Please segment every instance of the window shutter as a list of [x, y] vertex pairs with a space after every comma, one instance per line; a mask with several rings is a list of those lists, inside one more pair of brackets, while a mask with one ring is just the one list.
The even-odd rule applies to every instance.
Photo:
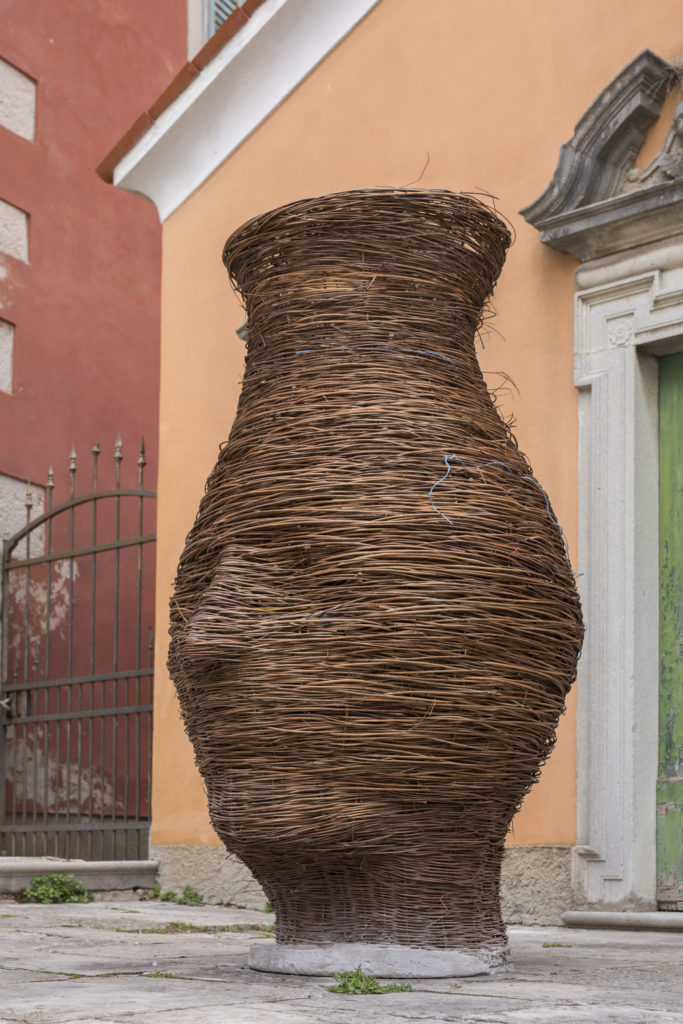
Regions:
[[235, 11], [237, 7], [241, 6], [244, 0], [210, 0], [210, 19], [211, 31], [215, 32], [231, 14]]

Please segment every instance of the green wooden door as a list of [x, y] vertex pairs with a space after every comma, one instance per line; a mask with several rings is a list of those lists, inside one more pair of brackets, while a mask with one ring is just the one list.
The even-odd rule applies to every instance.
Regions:
[[657, 899], [661, 910], [683, 910], [683, 353], [660, 358], [660, 662], [659, 717], [659, 763], [657, 793]]

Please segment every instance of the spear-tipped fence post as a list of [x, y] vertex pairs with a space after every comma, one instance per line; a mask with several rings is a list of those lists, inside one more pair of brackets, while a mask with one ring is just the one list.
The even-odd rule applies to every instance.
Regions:
[[114, 448], [114, 458], [116, 465], [116, 485], [117, 489], [120, 488], [121, 466], [121, 462], [123, 458], [123, 446], [120, 432], [118, 432], [116, 442]]
[[139, 455], [137, 462], [139, 469], [139, 489], [143, 490], [143, 482], [144, 468], [147, 464], [145, 446], [144, 436], [141, 440]]
[[53, 504], [53, 499], [55, 483], [54, 466], [51, 464], [48, 471], [46, 487], [48, 494], [48, 511], [51, 511]]
[[95, 442], [93, 445], [91, 450], [93, 458], [93, 491], [97, 491], [98, 465], [98, 459], [101, 450], [99, 443]]
[[77, 469], [77, 458], [75, 446], [72, 444], [69, 460], [70, 488], [70, 497], [73, 498], [75, 493], [75, 477]]

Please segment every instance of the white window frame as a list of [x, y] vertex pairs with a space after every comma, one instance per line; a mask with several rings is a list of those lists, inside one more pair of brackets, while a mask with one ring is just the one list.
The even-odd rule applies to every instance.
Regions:
[[[216, 31], [215, 20], [215, 0], [187, 0], [187, 53], [188, 59], [190, 61]], [[236, 9], [244, 4], [246, 0], [234, 0]]]

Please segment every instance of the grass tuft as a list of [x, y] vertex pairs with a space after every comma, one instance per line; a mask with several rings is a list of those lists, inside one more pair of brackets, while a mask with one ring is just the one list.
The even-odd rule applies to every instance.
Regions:
[[83, 886], [81, 882], [73, 876], [64, 874], [48, 874], [40, 876], [35, 876], [28, 887], [21, 893], [21, 901], [46, 904], [69, 903], [86, 903], [93, 900], [93, 894]]
[[375, 994], [382, 994], [398, 992], [412, 991], [412, 986], [407, 983], [394, 983], [387, 985], [381, 985], [375, 977], [362, 971], [361, 964], [355, 970], [351, 971], [335, 973], [334, 977], [338, 984], [333, 986], [328, 986], [328, 991], [337, 993], [354, 995]]
[[203, 898], [199, 892], [189, 885], [185, 885], [180, 895], [174, 890], [170, 889], [166, 890], [162, 890], [158, 882], [144, 899], [150, 901], [158, 901], [171, 902], [182, 905], [193, 906], [202, 906], [204, 902]]
[[270, 936], [274, 931], [274, 925], [239, 924], [229, 925], [197, 925], [189, 922], [171, 921], [163, 925], [147, 928], [134, 928], [130, 929], [119, 927], [115, 928], [116, 932], [135, 934], [169, 934], [192, 933], [215, 934], [226, 933], [256, 932]]

